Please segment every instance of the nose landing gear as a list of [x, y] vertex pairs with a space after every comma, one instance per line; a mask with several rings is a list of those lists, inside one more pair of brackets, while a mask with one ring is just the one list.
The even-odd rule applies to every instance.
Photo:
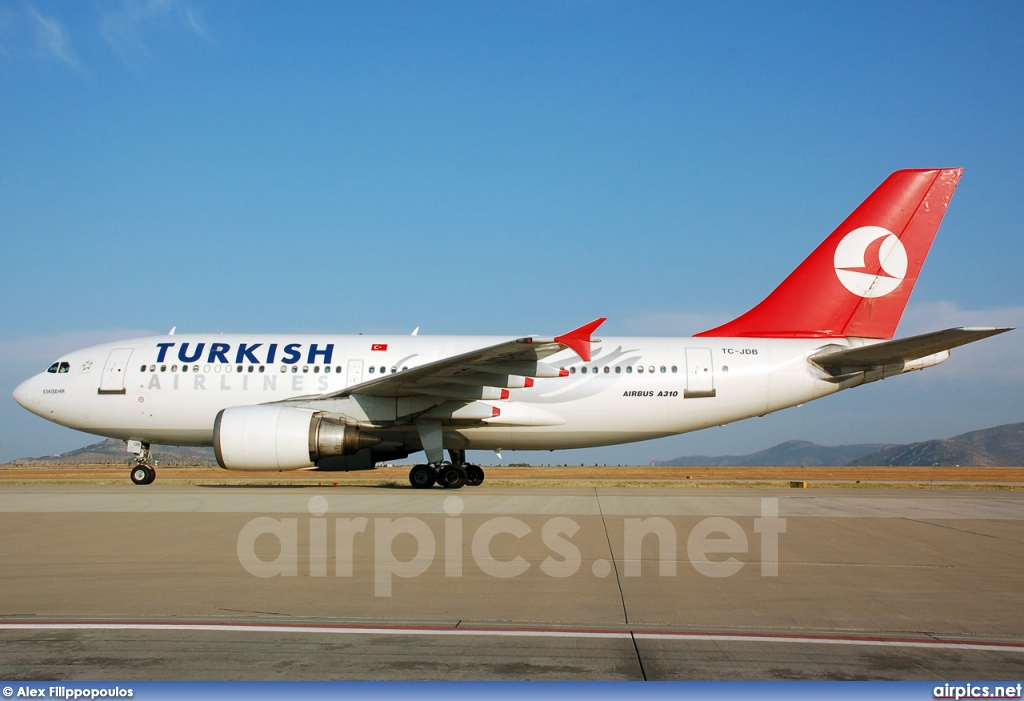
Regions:
[[155, 470], [152, 465], [152, 456], [149, 443], [134, 441], [128, 441], [128, 450], [136, 455], [136, 464], [132, 469], [130, 475], [131, 481], [137, 485], [147, 485], [153, 483], [156, 477]]

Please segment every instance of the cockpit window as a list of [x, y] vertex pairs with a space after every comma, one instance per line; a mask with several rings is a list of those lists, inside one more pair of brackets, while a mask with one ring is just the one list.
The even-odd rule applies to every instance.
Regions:
[[68, 373], [70, 368], [70, 363], [66, 362], [59, 362], [58, 373]]
[[47, 370], [48, 373], [57, 373], [59, 365], [59, 363], [58, 362], [54, 362]]

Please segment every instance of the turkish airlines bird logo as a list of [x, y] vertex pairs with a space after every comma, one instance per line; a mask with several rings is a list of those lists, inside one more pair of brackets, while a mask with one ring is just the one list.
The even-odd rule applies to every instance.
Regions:
[[864, 226], [850, 232], [839, 242], [834, 255], [834, 264], [836, 275], [845, 288], [854, 294], [866, 298], [876, 298], [889, 294], [897, 289], [905, 277], [908, 269], [908, 256], [902, 243], [890, 230], [875, 226]]

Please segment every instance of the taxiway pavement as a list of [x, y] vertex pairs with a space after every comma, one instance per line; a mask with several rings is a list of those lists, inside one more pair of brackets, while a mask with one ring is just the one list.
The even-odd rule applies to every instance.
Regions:
[[404, 487], [190, 486], [8, 485], [0, 487], [0, 679], [1018, 679], [1024, 676], [1024, 491], [706, 489], [482, 486], [474, 489], [417, 491]]

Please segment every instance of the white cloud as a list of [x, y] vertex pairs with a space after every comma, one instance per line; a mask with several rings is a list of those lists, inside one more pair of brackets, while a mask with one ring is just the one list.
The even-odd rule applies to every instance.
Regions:
[[90, 346], [118, 340], [155, 335], [159, 333], [151, 330], [135, 329], [117, 329], [111, 330], [66, 332], [52, 335], [24, 337], [16, 339], [0, 340], [0, 368], [10, 368], [20, 366], [22, 371], [26, 365], [39, 366], [37, 372], [43, 370], [62, 354]]
[[1017, 330], [951, 350], [951, 358], [936, 369], [922, 372], [922, 377], [933, 383], [937, 382], [994, 380], [1011, 385], [1024, 382], [1024, 329], [1024, 306], [1012, 306], [983, 309], [963, 309], [953, 301], [936, 302], [910, 305], [899, 328], [898, 336], [910, 336], [950, 328], [968, 326], [1013, 327]]
[[623, 335], [654, 336], [681, 336], [686, 337], [717, 326], [729, 320], [728, 315], [707, 313], [660, 311], [643, 313], [634, 318], [618, 320], [617, 328], [619, 333]]
[[200, 9], [179, 0], [125, 0], [118, 9], [107, 13], [101, 18], [100, 31], [102, 36], [127, 65], [135, 65], [139, 59], [150, 57], [148, 35], [155, 31], [170, 31], [181, 30], [208, 43], [212, 41], [212, 34]]
[[212, 40], [212, 34], [203, 17], [202, 11], [195, 8], [188, 7], [184, 7], [183, 11], [187, 26], [197, 36], [208, 42]]
[[34, 27], [38, 48], [43, 54], [60, 62], [82, 73], [84, 68], [72, 49], [67, 29], [57, 19], [42, 14], [30, 5], [27, 9], [28, 15]]
[[1018, 327], [1024, 325], [1024, 306], [1015, 306], [995, 307], [987, 309], [964, 309], [951, 300], [909, 305], [900, 328], [900, 335], [912, 335], [938, 329], [965, 326], [1005, 326]]
[[13, 41], [14, 34], [15, 16], [14, 12], [9, 8], [4, 8], [0, 7], [0, 55], [7, 56], [11, 55], [10, 46]]

